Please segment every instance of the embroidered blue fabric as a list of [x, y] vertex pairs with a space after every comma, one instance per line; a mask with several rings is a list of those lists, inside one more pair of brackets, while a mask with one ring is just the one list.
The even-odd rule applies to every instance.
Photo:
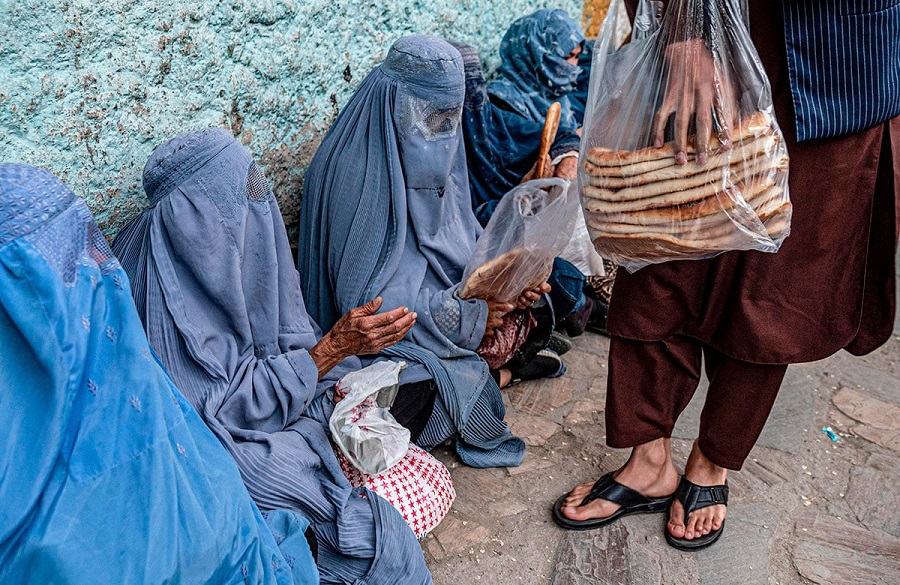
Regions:
[[[0, 455], [0, 583], [218, 583], [313, 584], [319, 581], [304, 533], [308, 521], [290, 512], [272, 512], [265, 520], [251, 500], [233, 461], [173, 384], [150, 349], [133, 304], [128, 280], [83, 202], [49, 172], [24, 165], [0, 164], [0, 418], [4, 421], [4, 446]], [[281, 550], [265, 521], [278, 527]]]

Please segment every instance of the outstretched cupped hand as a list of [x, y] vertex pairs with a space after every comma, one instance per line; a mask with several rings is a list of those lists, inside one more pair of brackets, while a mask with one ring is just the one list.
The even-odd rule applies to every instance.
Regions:
[[417, 318], [417, 314], [402, 306], [383, 313], [377, 313], [383, 304], [382, 297], [377, 297], [364, 305], [352, 309], [342, 316], [328, 333], [334, 346], [345, 349], [348, 355], [367, 355], [376, 354], [400, 341], [415, 324]]

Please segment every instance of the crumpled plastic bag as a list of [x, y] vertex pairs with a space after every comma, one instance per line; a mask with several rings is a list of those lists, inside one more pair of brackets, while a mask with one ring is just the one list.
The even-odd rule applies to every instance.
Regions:
[[495, 209], [488, 224], [477, 242], [471, 258], [466, 267], [459, 295], [461, 299], [476, 298], [514, 304], [520, 294], [543, 283], [551, 272], [553, 260], [567, 245], [573, 232], [578, 202], [578, 198], [566, 180], [556, 178], [527, 181], [505, 194]]
[[[792, 209], [788, 192], [788, 157], [784, 139], [773, 112], [771, 87], [749, 33], [744, 0], [671, 0], [663, 7], [659, 1], [641, 0], [635, 19], [631, 41], [617, 49], [615, 42], [620, 0], [613, 1], [594, 48], [579, 168], [579, 183], [586, 223], [598, 253], [632, 272], [646, 265], [677, 259], [708, 258], [729, 250], [752, 250], [775, 253], [789, 234]], [[686, 161], [675, 157], [683, 151]]]
[[336, 405], [329, 422], [333, 441], [351, 464], [365, 474], [376, 475], [385, 471], [398, 462], [407, 454], [411, 432], [396, 421], [389, 411], [399, 390], [399, 374], [406, 366], [405, 362], [381, 361], [345, 375], [335, 385], [335, 394], [344, 397]]

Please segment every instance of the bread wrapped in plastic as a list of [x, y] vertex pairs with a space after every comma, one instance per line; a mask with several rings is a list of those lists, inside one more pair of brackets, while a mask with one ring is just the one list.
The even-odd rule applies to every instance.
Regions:
[[[783, 137], [773, 114], [770, 87], [750, 37], [740, 0], [672, 0], [661, 15], [653, 1], [641, 0], [631, 42], [615, 50], [611, 40], [620, 11], [611, 9], [596, 44], [578, 179], [586, 222], [597, 252], [631, 271], [666, 260], [707, 258], [731, 249], [776, 252], [790, 231], [791, 205], [788, 193], [788, 157]], [[684, 88], [707, 85], [705, 103], [695, 94], [685, 97]], [[673, 79], [687, 71], [709, 76], [707, 81]], [[657, 146], [664, 130], [672, 139]], [[685, 120], [684, 112], [692, 113], [691, 121]]]
[[478, 241], [472, 256], [466, 267], [459, 293], [460, 299], [479, 298], [493, 301], [514, 303], [520, 294], [543, 283], [549, 276], [554, 258], [564, 249], [572, 234], [578, 199], [569, 189], [569, 183], [561, 179], [541, 179], [523, 183], [503, 196]]

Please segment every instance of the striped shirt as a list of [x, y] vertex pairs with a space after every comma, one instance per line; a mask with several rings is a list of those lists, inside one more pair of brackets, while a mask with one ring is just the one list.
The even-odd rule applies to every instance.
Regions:
[[785, 35], [798, 141], [845, 135], [878, 125], [900, 114], [900, 0], [784, 0]]

